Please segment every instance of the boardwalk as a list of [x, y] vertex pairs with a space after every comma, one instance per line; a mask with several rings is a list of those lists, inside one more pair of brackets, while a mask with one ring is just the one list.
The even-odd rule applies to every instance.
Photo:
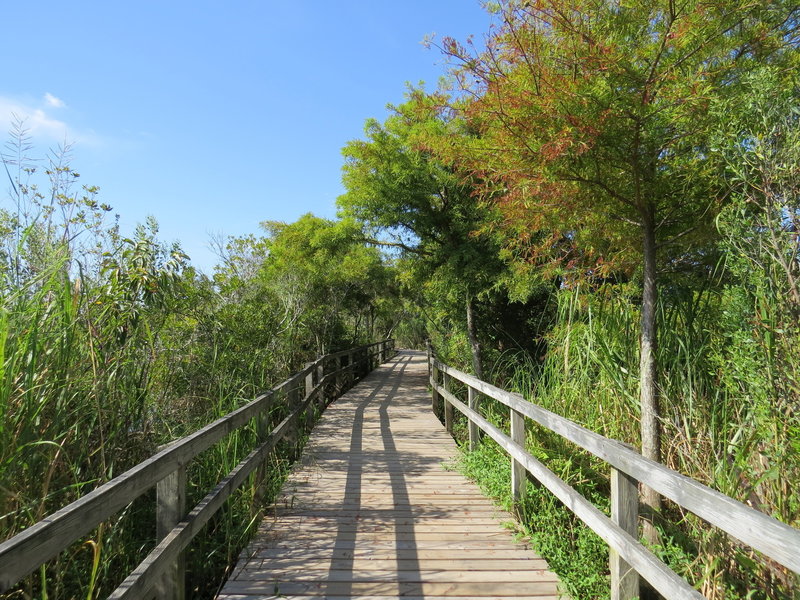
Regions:
[[264, 520], [257, 535], [218, 598], [226, 600], [249, 600], [273, 598], [375, 599], [502, 598], [557, 598], [557, 580], [541, 559], [514, 538], [504, 525], [511, 517], [495, 508], [476, 486], [442, 465], [456, 455], [455, 444], [432, 414], [426, 387], [427, 372], [423, 353], [403, 352], [373, 373], [329, 407], [315, 429], [301, 461], [284, 486], [280, 500]]

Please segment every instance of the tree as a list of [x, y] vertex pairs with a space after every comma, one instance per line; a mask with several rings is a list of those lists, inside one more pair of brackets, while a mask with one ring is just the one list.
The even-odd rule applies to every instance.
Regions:
[[[742, 73], [757, 61], [778, 60], [793, 38], [798, 8], [789, 3], [742, 1], [597, 2], [593, 0], [504, 0], [493, 5], [501, 22], [488, 36], [485, 52], [447, 38], [442, 50], [457, 61], [452, 71], [465, 94], [458, 108], [479, 134], [469, 146], [455, 150], [458, 161], [487, 182], [487, 189], [502, 192], [501, 210], [513, 221], [521, 220], [534, 230], [552, 232], [529, 241], [531, 260], [545, 261], [560, 260], [564, 255], [553, 251], [565, 245], [579, 249], [580, 263], [575, 263], [575, 251], [567, 254], [581, 272], [597, 275], [614, 269], [631, 270], [636, 264], [641, 271], [640, 390], [642, 454], [660, 462], [659, 399], [656, 362], [658, 269], [659, 255], [662, 266], [701, 260], [704, 243], [713, 232], [713, 218], [723, 194], [708, 162], [708, 134], [714, 122], [707, 108], [713, 95], [731, 93]], [[645, 502], [657, 511], [661, 501], [653, 490], [645, 490]], [[646, 527], [647, 539], [657, 540], [654, 528]]]
[[373, 119], [368, 120], [365, 129], [367, 140], [350, 141], [344, 148], [343, 182], [348, 191], [337, 200], [343, 215], [354, 218], [364, 224], [369, 240], [380, 246], [396, 249], [410, 259], [419, 280], [434, 279], [442, 283], [441, 289], [457, 293], [463, 308], [474, 373], [480, 378], [484, 376], [476, 314], [476, 298], [492, 286], [504, 269], [498, 255], [499, 248], [493, 238], [477, 234], [488, 214], [473, 193], [473, 184], [447, 164], [435, 158], [430, 150], [431, 139], [466, 136], [459, 122], [447, 120], [431, 98], [417, 89], [382, 125]]
[[[366, 328], [369, 336], [373, 333], [376, 300], [387, 287], [386, 282], [390, 276], [377, 249], [369, 247], [361, 241], [360, 228], [351, 221], [332, 221], [306, 214], [294, 223], [266, 222], [262, 224], [268, 233], [268, 255], [262, 266], [262, 279], [284, 305], [286, 328], [298, 335], [303, 330], [313, 338], [315, 350], [319, 355], [354, 343], [365, 310], [368, 315]], [[345, 320], [349, 315], [353, 328], [348, 336], [346, 332]]]

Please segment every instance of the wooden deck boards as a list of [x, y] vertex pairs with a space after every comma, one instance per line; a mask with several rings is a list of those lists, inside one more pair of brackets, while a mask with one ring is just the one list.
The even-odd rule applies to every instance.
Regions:
[[279, 501], [272, 507], [218, 598], [224, 600], [304, 599], [359, 600], [474, 598], [485, 600], [507, 598], [557, 599], [558, 581], [541, 558], [515, 539], [503, 524], [512, 518], [498, 509], [472, 483], [442, 465], [456, 456], [456, 445], [432, 413], [426, 387], [427, 374], [424, 353], [403, 352], [371, 374], [327, 409], [314, 431], [300, 461], [283, 488]]

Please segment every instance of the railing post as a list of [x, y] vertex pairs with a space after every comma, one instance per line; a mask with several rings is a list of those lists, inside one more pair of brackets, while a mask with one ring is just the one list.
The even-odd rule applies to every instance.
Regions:
[[345, 389], [346, 379], [346, 374], [344, 370], [347, 363], [347, 356], [348, 355], [344, 354], [340, 356], [335, 358], [337, 370], [336, 381], [337, 386], [336, 395], [337, 397], [341, 395]]
[[[444, 408], [445, 428], [451, 435], [453, 432], [454, 406], [448, 401], [446, 397], [443, 397], [444, 401]], [[451, 392], [450, 385], [451, 376], [444, 372], [443, 379], [443, 388], [449, 392]]]
[[314, 388], [314, 382], [315, 370], [311, 368], [314, 362], [310, 362], [305, 365], [304, 369], [309, 369], [307, 374], [305, 378], [305, 398], [308, 398], [312, 392]]
[[320, 358], [316, 368], [316, 384], [320, 386], [318, 402], [322, 410], [327, 404], [326, 389], [329, 386], [325, 385], [321, 385], [325, 376], [324, 365], [324, 358]]
[[[638, 482], [633, 477], [611, 466], [611, 520], [638, 540]], [[611, 577], [611, 600], [629, 600], [639, 596], [639, 574], [611, 548], [609, 559]]]
[[428, 369], [428, 376], [430, 380], [432, 370], [432, 349], [430, 340], [426, 338], [425, 342], [426, 346], [427, 365]]
[[439, 394], [436, 387], [439, 383], [439, 370], [433, 357], [430, 362], [431, 374], [431, 380], [432, 390], [431, 394], [432, 398], [432, 411], [438, 418], [439, 400]]
[[[300, 440], [302, 436], [301, 429], [301, 421], [304, 415], [298, 413], [293, 419], [293, 428], [288, 431], [284, 439], [288, 447], [287, 452], [290, 461], [295, 461], [299, 456], [299, 452]], [[285, 397], [286, 406], [291, 413], [301, 402], [301, 389], [299, 386], [300, 380], [295, 375], [286, 390]]]
[[352, 351], [348, 351], [346, 355], [346, 361], [347, 367], [346, 374], [346, 389], [350, 389], [353, 385], [354, 381], [354, 356]]
[[[304, 398], [309, 398], [313, 392], [315, 384], [316, 369], [312, 368], [314, 364], [313, 362], [308, 362], [304, 368], [309, 370], [305, 378], [305, 385]], [[320, 396], [318, 396], [316, 402], [311, 405], [316, 404], [320, 413], [322, 409], [322, 405], [320, 401]]]
[[360, 363], [359, 372], [359, 380], [367, 376], [371, 369], [371, 361], [370, 350], [367, 348], [365, 348], [357, 353], [361, 356], [359, 356], [359, 365]]
[[[186, 512], [186, 470], [184, 466], [180, 466], [156, 484], [157, 503], [156, 512], [156, 529], [157, 541], [162, 541], [172, 530], [183, 518]], [[168, 600], [185, 600], [185, 556], [182, 552], [174, 563], [169, 565], [161, 577], [154, 583], [153, 590], [158, 598]]]
[[[524, 496], [527, 480], [527, 472], [522, 464], [512, 458], [512, 470], [511, 477], [512, 495], [514, 503], [520, 502]], [[511, 418], [510, 429], [511, 438], [514, 442], [525, 448], [525, 419], [523, 414], [511, 408], [510, 413]]]
[[[252, 508], [251, 512], [252, 516], [263, 515], [262, 508], [265, 495], [265, 487], [264, 483], [267, 477], [267, 467], [263, 462], [256, 470], [254, 474], [254, 495]], [[255, 417], [256, 421], [256, 435], [258, 444], [265, 442], [270, 431], [270, 410], [273, 404], [271, 397], [269, 403], [265, 405], [264, 409]]]
[[[469, 447], [470, 451], [475, 451], [480, 440], [479, 426], [469, 418]], [[479, 409], [479, 393], [473, 388], [468, 386], [468, 407], [477, 412]]]

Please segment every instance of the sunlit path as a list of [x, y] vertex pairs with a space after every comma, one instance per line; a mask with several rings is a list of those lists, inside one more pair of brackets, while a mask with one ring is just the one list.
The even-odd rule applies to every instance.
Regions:
[[442, 598], [446, 597], [517, 598], [556, 598], [558, 581], [544, 561], [521, 543], [502, 524], [512, 518], [495, 507], [474, 484], [444, 466], [457, 453], [454, 442], [431, 412], [425, 357], [421, 352], [401, 352], [329, 407], [315, 429], [299, 463], [260, 528], [219, 597], [225, 600], [250, 600], [272, 598]]

